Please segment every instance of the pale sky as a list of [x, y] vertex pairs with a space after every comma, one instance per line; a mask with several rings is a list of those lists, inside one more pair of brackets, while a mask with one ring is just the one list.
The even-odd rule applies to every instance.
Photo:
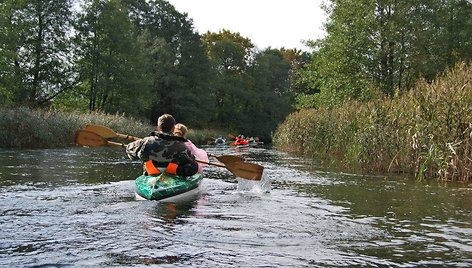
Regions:
[[277, 48], [297, 48], [305, 51], [309, 51], [308, 47], [302, 44], [302, 40], [315, 40], [324, 36], [324, 31], [322, 26], [326, 19], [326, 15], [320, 6], [323, 0], [167, 0], [181, 13], [187, 13], [189, 18], [193, 19], [194, 27], [201, 35], [208, 31], [213, 32], [218, 32], [223, 29], [229, 30], [232, 32], [239, 32], [242, 37], [248, 38], [260, 49], [264, 49], [268, 47]]

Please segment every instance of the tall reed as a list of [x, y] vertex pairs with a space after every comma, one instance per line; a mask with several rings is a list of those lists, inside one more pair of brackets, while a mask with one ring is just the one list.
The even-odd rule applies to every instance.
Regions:
[[0, 111], [3, 115], [0, 119], [0, 134], [2, 138], [0, 141], [0, 147], [7, 148], [41, 148], [69, 146], [74, 144], [75, 131], [91, 123], [105, 125], [119, 131], [130, 132], [138, 134], [142, 134], [144, 129], [150, 129], [150, 126], [118, 114], [112, 115], [94, 112], [93, 113], [63, 112], [52, 110], [33, 110], [25, 107], [13, 108], [2, 107]]
[[[25, 107], [13, 108], [1, 107], [0, 112], [2, 115], [0, 118], [0, 148], [41, 148], [62, 147], [74, 145], [74, 138], [76, 130], [83, 128], [88, 124], [96, 124], [108, 127], [119, 133], [129, 134], [134, 136], [143, 137], [155, 130], [155, 125], [143, 122], [134, 118], [128, 117], [123, 114], [108, 114], [97, 112], [86, 113], [78, 112], [66, 112], [51, 110], [33, 110]], [[209, 138], [217, 136], [218, 131], [204, 130], [205, 131], [191, 129], [189, 133], [189, 137], [195, 144], [206, 144]]]
[[274, 136], [274, 145], [281, 149], [317, 159], [326, 164], [339, 166], [347, 170], [365, 173], [405, 172], [413, 174], [417, 179], [434, 178], [441, 180], [456, 180], [469, 181], [472, 177], [472, 74], [471, 65], [461, 63], [431, 83], [420, 81], [414, 90], [392, 99], [379, 99], [366, 103], [351, 101], [340, 107], [332, 109], [322, 108], [315, 110], [304, 110], [293, 113], [279, 126]]

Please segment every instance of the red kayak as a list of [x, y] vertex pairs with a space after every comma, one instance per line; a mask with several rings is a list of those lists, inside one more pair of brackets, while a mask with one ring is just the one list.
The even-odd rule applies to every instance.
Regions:
[[238, 140], [237, 140], [232, 144], [235, 146], [248, 145], [249, 143], [249, 141], [248, 140], [240, 139]]

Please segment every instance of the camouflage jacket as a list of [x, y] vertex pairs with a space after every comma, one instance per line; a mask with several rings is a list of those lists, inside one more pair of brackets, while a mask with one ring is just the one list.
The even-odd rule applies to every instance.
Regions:
[[166, 167], [171, 162], [178, 164], [177, 174], [183, 176], [189, 176], [194, 174], [198, 171], [198, 166], [194, 156], [192, 154], [188, 149], [185, 143], [187, 139], [171, 135], [166, 133], [152, 132], [149, 136], [131, 143], [126, 146], [126, 153], [130, 159], [139, 159], [143, 161], [153, 160], [154, 165], [157, 167]]

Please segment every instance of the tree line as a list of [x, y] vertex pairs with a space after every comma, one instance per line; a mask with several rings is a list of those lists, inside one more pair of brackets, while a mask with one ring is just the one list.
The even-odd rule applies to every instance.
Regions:
[[472, 57], [472, 8], [468, 0], [411, 0], [325, 1], [324, 6], [329, 18], [325, 25], [327, 37], [310, 41], [311, 53], [293, 49], [257, 49], [251, 41], [237, 33], [225, 30], [200, 34], [194, 30], [192, 19], [180, 13], [165, 0], [4, 0], [0, 5], [0, 106], [12, 106], [45, 107], [64, 110], [97, 111], [108, 113], [122, 113], [153, 122], [164, 112], [171, 113], [179, 120], [194, 128], [218, 128], [270, 139], [275, 128], [289, 114], [295, 110], [337, 105], [351, 99], [368, 100], [381, 96], [391, 97], [408, 92], [420, 77], [431, 80], [447, 67]]
[[302, 72], [308, 90], [297, 96], [297, 108], [318, 108], [324, 106], [336, 106], [348, 100], [370, 100], [380, 97], [391, 97], [404, 94], [414, 87], [419, 79], [431, 81], [448, 68], [453, 68], [459, 61], [469, 62], [472, 57], [472, 2], [465, 0], [443, 0], [439, 1], [421, 0], [400, 1], [396, 0], [339, 1], [331, 0], [323, 2], [329, 18], [325, 26], [327, 36], [320, 40], [311, 41], [310, 45], [314, 50], [312, 59]]
[[219, 128], [270, 138], [271, 132], [284, 117], [293, 110], [293, 91], [290, 83], [293, 70], [300, 67], [299, 62], [309, 59], [308, 53], [295, 49], [270, 49], [258, 50], [250, 40], [236, 33], [225, 30], [215, 33], [208, 32], [201, 35], [194, 30], [192, 20], [185, 14], [180, 13], [165, 0], [148, 1], [142, 0], [87, 0], [83, 1], [61, 0], [8, 0], [1, 3], [0, 56], [0, 105], [21, 105], [35, 108], [50, 107], [58, 109], [122, 113], [154, 122], [160, 114], [167, 112], [172, 114], [179, 120], [195, 128]]

